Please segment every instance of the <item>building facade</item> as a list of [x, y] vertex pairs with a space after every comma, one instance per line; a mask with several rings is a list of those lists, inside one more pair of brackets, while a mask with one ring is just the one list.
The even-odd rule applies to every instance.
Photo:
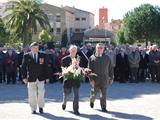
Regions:
[[123, 25], [123, 21], [119, 19], [112, 19], [111, 22], [107, 23], [106, 25], [106, 29], [114, 33], [115, 33], [120, 29], [121, 29]]
[[[51, 28], [50, 32], [53, 36], [55, 42], [60, 43], [62, 39], [62, 37], [64, 33], [67, 34], [67, 39], [69, 44], [72, 40], [73, 42], [73, 38], [77, 38], [79, 37], [75, 37], [75, 33], [80, 33], [80, 34], [84, 32], [85, 30], [90, 29], [94, 27], [94, 14], [89, 12], [78, 9], [74, 7], [64, 6], [59, 7], [57, 6], [52, 5], [46, 3], [42, 4], [41, 8], [47, 15], [49, 19], [49, 24], [50, 22]], [[4, 13], [2, 12], [6, 9], [4, 8], [10, 4], [7, 2], [5, 3], [0, 3], [0, 17], [2, 17], [8, 14], [9, 11]], [[38, 32], [35, 34], [34, 34], [32, 39], [34, 40], [38, 40], [39, 33], [43, 30], [42, 29], [38, 23]]]
[[66, 7], [63, 7], [65, 10], [70, 12], [73, 13], [74, 18], [73, 23], [73, 27], [71, 29], [70, 34], [71, 38], [70, 36], [71, 39], [70, 39], [72, 43], [79, 43], [83, 41], [84, 34], [84, 30], [85, 32], [86, 30], [94, 28], [94, 14], [83, 10], [78, 9], [74, 7], [64, 6]]
[[[53, 34], [54, 38], [55, 41], [60, 43], [62, 39], [62, 37], [64, 33], [68, 35], [67, 36], [68, 44], [69, 44], [75, 41], [83, 40], [83, 36], [82, 34], [85, 30], [90, 29], [94, 27], [94, 14], [93, 14], [89, 12], [78, 9], [73, 7], [65, 6], [58, 7], [53, 5], [47, 4], [43, 4], [42, 7], [43, 10], [47, 15], [48, 16], [51, 27], [51, 33]], [[82, 37], [79, 37], [80, 36]]]
[[73, 31], [76, 32], [84, 32], [85, 30], [90, 29], [94, 27], [94, 14], [89, 12], [78, 9], [74, 7], [64, 6], [66, 7], [62, 7], [66, 10], [72, 12], [75, 18], [74, 20], [74, 24]]

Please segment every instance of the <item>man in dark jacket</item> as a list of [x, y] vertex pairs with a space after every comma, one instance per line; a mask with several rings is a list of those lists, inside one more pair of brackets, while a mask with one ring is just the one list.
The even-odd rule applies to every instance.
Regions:
[[18, 75], [19, 79], [19, 82], [23, 83], [21, 73], [22, 69], [21, 71], [23, 57], [25, 53], [26, 54], [28, 51], [29, 53], [29, 46], [25, 46], [22, 51], [18, 54], [18, 67], [19, 77]]
[[104, 45], [102, 43], [98, 43], [96, 46], [96, 53], [91, 56], [89, 60], [89, 69], [91, 69], [91, 71], [96, 75], [90, 76], [90, 78], [91, 84], [93, 88], [92, 87], [90, 98], [90, 105], [92, 109], [94, 106], [94, 102], [96, 98], [96, 95], [99, 91], [100, 93], [100, 100], [101, 108], [103, 112], [107, 112], [106, 107], [106, 93], [107, 85], [112, 83], [113, 81], [113, 67], [111, 62], [111, 58], [110, 60], [109, 56], [104, 55]]
[[124, 83], [127, 82], [128, 78], [127, 74], [126, 74], [129, 70], [129, 66], [128, 57], [126, 53], [125, 55], [125, 49], [123, 48], [121, 48], [120, 53], [116, 55], [116, 66], [115, 67], [117, 74], [118, 77], [117, 78], [120, 83]]
[[[82, 67], [87, 68], [88, 64], [89, 57], [93, 54], [91, 50], [88, 49], [86, 45], [81, 46], [83, 47], [78, 51], [78, 53], [81, 58], [82, 63]], [[89, 82], [89, 80], [87, 76], [85, 79], [85, 82]]]
[[146, 75], [149, 61], [149, 56], [144, 50], [140, 50], [140, 57], [139, 68], [138, 72], [139, 74], [138, 73], [139, 77], [139, 82], [145, 82], [146, 78]]
[[48, 78], [48, 65], [46, 61], [46, 55], [42, 53], [39, 52], [39, 47], [38, 43], [35, 42], [30, 45], [31, 50], [32, 51], [24, 55], [23, 61], [22, 64], [22, 76], [24, 83], [28, 84], [28, 91], [29, 103], [31, 107], [32, 113], [32, 114], [36, 114], [37, 105], [38, 103], [39, 108], [39, 112], [42, 113], [43, 113], [44, 101], [44, 93], [45, 95], [44, 85], [45, 79], [47, 83], [48, 81], [49, 83]]
[[5, 82], [5, 68], [4, 70], [5, 66], [5, 53], [3, 51], [3, 47], [4, 46], [0, 45], [0, 82], [1, 84], [4, 80]]
[[12, 84], [15, 84], [16, 82], [17, 69], [18, 63], [17, 54], [13, 51], [14, 50], [9, 48], [7, 51], [6, 56], [5, 66], [7, 75], [7, 84], [9, 84], [12, 80]]
[[[78, 110], [79, 108], [79, 95], [80, 81], [78, 80], [74, 80], [66, 78], [64, 78], [63, 82], [64, 80], [63, 88], [64, 86], [64, 93], [63, 100], [62, 109], [65, 110], [67, 102], [67, 99], [73, 88], [74, 95], [73, 108], [74, 114], [78, 115], [80, 114]], [[62, 67], [68, 67], [72, 64], [72, 60], [75, 59], [76, 59], [77, 50], [77, 46], [73, 45], [71, 45], [69, 49], [70, 54], [67, 56], [63, 58], [61, 63]], [[81, 66], [80, 63], [77, 63], [78, 66]]]

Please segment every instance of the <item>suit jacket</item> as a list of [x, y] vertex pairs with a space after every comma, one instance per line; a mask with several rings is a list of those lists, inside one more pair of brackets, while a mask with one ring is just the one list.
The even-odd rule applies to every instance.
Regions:
[[18, 55], [18, 64], [21, 65], [22, 65], [22, 63], [24, 52], [20, 52]]
[[146, 69], [148, 66], [149, 61], [148, 54], [145, 54], [143, 58], [143, 55], [141, 53], [140, 58], [141, 58], [139, 64], [139, 68], [144, 69]]
[[39, 81], [43, 81], [49, 78], [48, 69], [49, 71], [48, 67], [48, 64], [46, 60], [46, 54], [38, 52], [38, 58], [37, 62], [35, 61], [34, 60], [32, 56], [32, 53], [30, 52], [26, 54], [25, 54], [23, 59], [22, 66], [22, 77], [23, 79], [27, 78], [29, 82], [34, 82], [38, 79]]
[[[80, 81], [76, 80], [71, 80], [64, 78], [63, 88], [64, 87], [65, 88], [69, 88], [74, 87], [79, 88], [80, 86]], [[69, 54], [68, 56], [67, 56], [63, 58], [62, 59], [61, 66], [63, 67], [67, 67], [71, 65], [72, 61], [71, 57], [70, 56]], [[81, 63], [80, 61], [80, 65], [81, 67]]]
[[124, 57], [121, 56], [121, 53], [120, 53], [116, 55], [116, 68], [115, 66], [116, 70], [123, 71], [125, 72], [129, 70], [129, 65], [128, 58], [127, 54], [124, 53]]
[[2, 52], [0, 52], [0, 72], [2, 72], [4, 70], [6, 58], [6, 54]]
[[82, 63], [82, 67], [86, 68], [88, 66], [88, 62], [91, 55], [93, 54], [91, 50], [88, 50], [87, 53], [84, 53], [83, 50], [79, 50], [81, 51], [78, 51], [78, 54], [81, 58]]
[[6, 57], [6, 59], [5, 64], [6, 72], [16, 72], [17, 71], [18, 61], [17, 54], [15, 53], [13, 53], [10, 57], [7, 52]]

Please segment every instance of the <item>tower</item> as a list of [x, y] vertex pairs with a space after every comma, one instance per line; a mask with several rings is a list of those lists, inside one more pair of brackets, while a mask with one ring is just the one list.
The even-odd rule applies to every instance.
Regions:
[[100, 29], [105, 29], [106, 23], [108, 23], [108, 9], [103, 7], [104, 8], [100, 8], [99, 11], [99, 25]]

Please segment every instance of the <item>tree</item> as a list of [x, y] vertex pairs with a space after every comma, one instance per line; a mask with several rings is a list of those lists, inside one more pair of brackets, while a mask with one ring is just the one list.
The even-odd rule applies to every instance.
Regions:
[[0, 19], [0, 43], [4, 43], [4, 35], [5, 33], [4, 24], [1, 18]]
[[125, 44], [126, 42], [124, 35], [124, 31], [125, 30], [121, 29], [116, 33], [116, 40], [118, 44]]
[[7, 6], [6, 11], [12, 11], [7, 15], [5, 16], [6, 24], [8, 28], [9, 29], [10, 29], [12, 33], [18, 34], [17, 36], [21, 37], [21, 38], [23, 41], [23, 46], [27, 45], [29, 41], [32, 37], [32, 34], [37, 32], [37, 28], [38, 24], [44, 29], [48, 29], [46, 28], [50, 27], [49, 21], [47, 15], [42, 11], [44, 10], [40, 9], [41, 5], [39, 1], [38, 3], [36, 0], [12, 0], [8, 2], [12, 5], [8, 7]]
[[6, 30], [3, 20], [0, 18], [0, 42], [1, 44], [5, 44], [8, 40], [9, 36], [9, 34]]
[[65, 30], [64, 31], [62, 35], [61, 47], [66, 47], [68, 42], [67, 33], [67, 29]]
[[153, 6], [149, 4], [145, 4], [136, 8], [132, 11], [130, 11], [125, 15], [124, 20], [124, 34], [125, 40], [133, 42], [139, 41], [140, 42], [146, 42], [146, 45], [148, 45], [148, 44], [149, 39], [152, 43], [155, 39], [159, 38], [160, 34], [160, 27], [159, 29], [160, 23], [160, 8], [156, 6], [156, 7]]
[[39, 34], [39, 38], [41, 41], [42, 42], [48, 42], [52, 40], [53, 38], [46, 30], [42, 30]]

